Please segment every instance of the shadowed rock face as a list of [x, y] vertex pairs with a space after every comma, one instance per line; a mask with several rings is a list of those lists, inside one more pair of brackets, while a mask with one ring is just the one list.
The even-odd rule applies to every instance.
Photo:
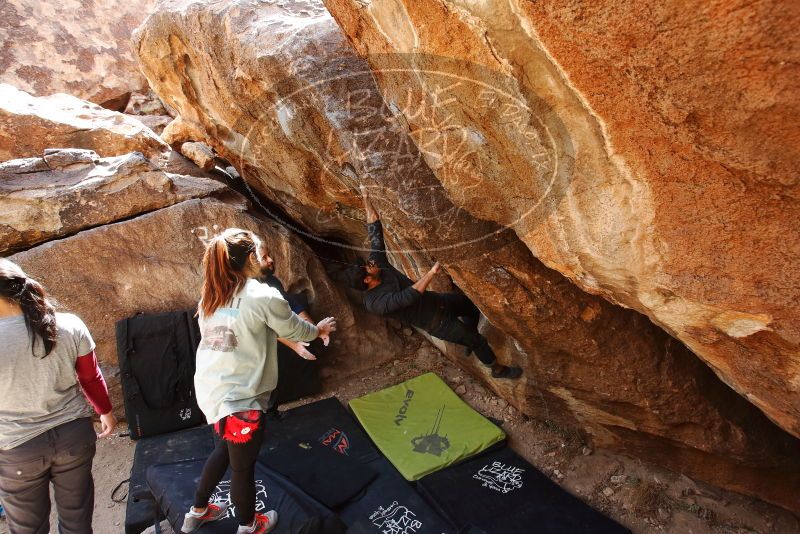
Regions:
[[4, 0], [0, 6], [0, 15], [4, 23], [0, 27], [0, 41], [3, 45], [0, 55], [0, 82], [9, 83], [38, 97], [62, 92], [119, 110], [124, 109], [129, 93], [146, 87], [146, 81], [140, 73], [130, 47], [131, 32], [146, 17], [156, 4], [156, 0], [114, 0], [71, 2], [41, 2], [34, 0]]
[[66, 94], [57, 94], [45, 97], [34, 97], [7, 84], [0, 84], [0, 161], [19, 158], [38, 157], [48, 148], [79, 148], [93, 150], [101, 156], [116, 156], [138, 151], [153, 159], [169, 151], [169, 147], [152, 131], [137, 119], [99, 106]]
[[202, 281], [201, 260], [208, 240], [226, 228], [237, 227], [253, 231], [261, 237], [275, 262], [277, 274], [289, 292], [305, 291], [310, 300], [312, 317], [336, 316], [340, 330], [326, 353], [319, 358], [322, 364], [334, 365], [343, 373], [357, 372], [395, 358], [402, 344], [383, 322], [363, 317], [353, 310], [339, 289], [331, 283], [319, 261], [302, 241], [273, 222], [260, 220], [248, 214], [243, 199], [223, 200], [207, 198], [190, 200], [135, 218], [85, 231], [64, 239], [49, 242], [9, 257], [32, 277], [40, 281], [63, 308], [81, 317], [87, 325], [97, 344], [97, 353], [110, 385], [115, 408], [121, 412], [122, 408], [115, 343], [115, 322], [140, 312], [152, 313], [196, 307]]
[[155, 210], [185, 200], [223, 192], [226, 186], [213, 180], [165, 173], [154, 166], [139, 153], [111, 158], [100, 158], [94, 151], [73, 149], [47, 150], [45, 157], [13, 160], [0, 164], [0, 255], [28, 248], [41, 242], [70, 235], [80, 231]]
[[[477, 217], [510, 226], [536, 257], [588, 291], [642, 312], [685, 343], [727, 383], [786, 430], [800, 437], [800, 274], [796, 267], [800, 258], [800, 183], [797, 178], [800, 149], [797, 60], [799, 7], [776, 2], [707, 2], [698, 10], [686, 3], [555, 2], [442, 0], [324, 0], [356, 49], [370, 64], [386, 101], [402, 103], [408, 94], [449, 104], [428, 106], [430, 113], [404, 113], [411, 132], [424, 132], [425, 158], [455, 203]], [[548, 212], [531, 215], [530, 208], [550, 182], [552, 161], [570, 164], [569, 179]], [[534, 143], [550, 113], [558, 116], [571, 143]], [[453, 132], [466, 132], [479, 140], [463, 152], [447, 150]], [[446, 62], [430, 60], [441, 55], [463, 65], [461, 78], [442, 84]], [[469, 176], [479, 176], [481, 187], [463, 187]], [[453, 159], [469, 162], [452, 173]]]
[[[534, 109], [520, 112], [533, 125], [527, 129], [519, 117], [502, 118], [518, 80], [511, 75], [495, 82], [489, 95], [476, 91], [452, 100], [440, 91], [423, 85], [419, 91], [384, 99], [374, 80], [386, 91], [388, 77], [416, 76], [421, 84], [435, 66], [440, 87], [454, 75], [486, 76], [486, 67], [428, 56], [427, 70], [409, 71], [402, 56], [385, 59], [397, 68], [375, 73], [355, 55], [342, 32], [318, 3], [297, 1], [253, 6], [246, 2], [168, 1], [136, 32], [136, 49], [151, 86], [179, 116], [164, 132], [168, 142], [203, 141], [233, 163], [252, 188], [282, 207], [302, 231], [360, 248], [364, 235], [357, 185], [367, 184], [384, 221], [394, 262], [415, 278], [435, 260], [441, 261], [456, 284], [480, 307], [492, 325], [486, 329], [504, 360], [511, 359], [525, 369], [524, 379], [515, 383], [491, 382], [494, 389], [528, 414], [579, 424], [601, 443], [641, 454], [687, 473], [799, 510], [796, 441], [769, 423], [762, 414], [719, 381], [707, 366], [641, 315], [584, 292], [534, 257], [543, 252], [527, 242], [532, 229], [555, 224], [564, 204], [580, 204], [598, 196], [590, 212], [607, 218], [579, 226], [550, 243], [550, 249], [568, 257], [561, 249], [579, 237], [573, 232], [586, 231], [581, 243], [601, 243], [603, 232], [618, 231], [606, 252], [640, 249], [643, 238], [624, 226], [643, 212], [615, 213], [618, 201], [632, 207], [643, 193], [635, 181], [612, 178], [594, 186], [574, 176], [587, 157], [582, 151], [592, 125], [575, 135], [559, 107], [540, 97]], [[497, 123], [459, 127], [431, 123], [443, 109], [478, 121], [477, 111], [460, 109], [469, 101], [481, 104]], [[497, 155], [493, 162], [484, 146], [500, 134], [513, 137]], [[595, 153], [598, 169], [613, 170], [622, 164], [607, 154]], [[360, 19], [339, 20], [357, 44]], [[617, 276], [634, 288], [638, 280], [619, 266]], [[485, 371], [462, 359], [460, 364], [485, 377]], [[604, 296], [614, 296], [613, 286], [606, 279]], [[364, 38], [376, 38], [364, 22]]]

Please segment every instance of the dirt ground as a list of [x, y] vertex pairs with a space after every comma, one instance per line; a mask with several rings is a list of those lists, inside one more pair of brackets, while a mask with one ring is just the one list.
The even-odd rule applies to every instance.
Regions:
[[[769, 504], [704, 484], [633, 458], [587, 447], [577, 435], [526, 417], [490, 392], [485, 387], [444, 358], [434, 347], [417, 334], [406, 338], [406, 355], [390, 364], [348, 377], [327, 377], [324, 393], [296, 404], [336, 395], [342, 402], [430, 371], [437, 373], [470, 405], [485, 415], [501, 421], [512, 448], [556, 482], [585, 501], [638, 533], [744, 534], [763, 533], [795, 534], [800, 532], [800, 519], [789, 512]], [[94, 467], [96, 490], [94, 527], [97, 534], [122, 533], [126, 503], [115, 503], [111, 498], [112, 490], [129, 475], [135, 445], [124, 434], [128, 429], [121, 424], [114, 437], [99, 442]], [[5, 520], [0, 520], [0, 534], [9, 533]], [[56, 532], [55, 513], [51, 519], [51, 532]]]

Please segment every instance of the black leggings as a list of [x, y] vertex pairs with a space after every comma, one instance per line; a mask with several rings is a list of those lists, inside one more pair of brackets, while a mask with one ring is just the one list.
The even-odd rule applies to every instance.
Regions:
[[215, 449], [208, 458], [203, 469], [196, 493], [194, 506], [201, 509], [207, 505], [211, 496], [230, 465], [231, 469], [231, 477], [230, 490], [231, 504], [236, 508], [236, 515], [240, 525], [249, 525], [254, 521], [256, 492], [255, 483], [255, 463], [261, 446], [263, 442], [264, 420], [262, 415], [260, 428], [254, 433], [248, 442], [241, 444], [229, 442], [217, 436], [218, 442]]
[[466, 346], [471, 349], [483, 364], [490, 366], [497, 362], [495, 355], [485, 338], [478, 332], [477, 328], [479, 321], [480, 313], [476, 306], [464, 295], [451, 293], [437, 294], [444, 312], [440, 325], [428, 331], [432, 336], [450, 342]]

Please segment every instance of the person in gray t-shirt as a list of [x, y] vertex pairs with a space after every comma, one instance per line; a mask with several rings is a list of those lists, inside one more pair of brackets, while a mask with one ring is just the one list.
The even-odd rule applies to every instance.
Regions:
[[0, 338], [4, 341], [0, 355], [0, 443], [0, 500], [4, 505], [12, 534], [49, 532], [50, 482], [53, 484], [59, 520], [59, 532], [91, 532], [94, 493], [91, 469], [97, 436], [91, 423], [92, 405], [100, 416], [103, 429], [101, 436], [109, 435], [116, 423], [105, 383], [97, 365], [93, 341], [84, 323], [76, 315], [56, 313], [41, 285], [8, 260], [0, 259]]

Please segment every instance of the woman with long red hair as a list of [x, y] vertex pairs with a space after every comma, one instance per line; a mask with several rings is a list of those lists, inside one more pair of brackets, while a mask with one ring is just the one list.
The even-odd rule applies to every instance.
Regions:
[[198, 405], [221, 439], [205, 464], [196, 492], [194, 505], [185, 516], [182, 532], [195, 532], [202, 524], [227, 516], [225, 504], [208, 502], [214, 490], [230, 465], [231, 471], [231, 498], [239, 524], [238, 534], [262, 534], [270, 531], [276, 526], [277, 515], [273, 510], [263, 514], [255, 514], [255, 492], [254, 465], [263, 440], [264, 412], [269, 408], [269, 398], [277, 383], [277, 338], [306, 342], [320, 337], [327, 345], [330, 333], [336, 329], [335, 319], [329, 317], [314, 325], [295, 315], [277, 290], [256, 280], [261, 274], [261, 243], [252, 232], [234, 228], [226, 230], [209, 243], [203, 259], [203, 287], [198, 309], [202, 337], [197, 353], [195, 383]]

